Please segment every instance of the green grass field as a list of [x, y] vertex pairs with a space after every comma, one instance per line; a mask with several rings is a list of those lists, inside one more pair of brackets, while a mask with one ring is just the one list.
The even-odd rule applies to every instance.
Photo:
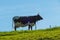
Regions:
[[0, 32], [0, 40], [60, 40], [60, 27], [53, 27], [55, 28], [45, 29], [40, 30], [42, 29], [38, 30], [37, 30], [27, 31], [28, 30], [22, 31], [18, 31], [6, 32]]

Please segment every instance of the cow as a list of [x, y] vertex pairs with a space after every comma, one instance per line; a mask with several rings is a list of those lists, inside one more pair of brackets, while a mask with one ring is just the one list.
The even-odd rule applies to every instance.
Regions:
[[[28, 31], [29, 30], [31, 29], [32, 31], [32, 26], [36, 25], [36, 22], [43, 19], [38, 13], [37, 15], [31, 16], [14, 16], [12, 19], [14, 23], [14, 29], [16, 32], [16, 28], [23, 27], [29, 26], [28, 27]], [[35, 26], [35, 28], [36, 28], [36, 27]]]

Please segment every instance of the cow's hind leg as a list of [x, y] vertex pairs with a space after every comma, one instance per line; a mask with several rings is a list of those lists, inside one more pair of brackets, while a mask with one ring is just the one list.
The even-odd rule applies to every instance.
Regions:
[[14, 28], [15, 32], [16, 30], [16, 25]]

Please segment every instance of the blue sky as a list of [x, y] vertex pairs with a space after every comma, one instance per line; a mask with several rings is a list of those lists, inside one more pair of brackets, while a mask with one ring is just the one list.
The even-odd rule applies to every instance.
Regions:
[[[43, 20], [39, 21], [39, 23], [38, 21], [36, 25], [38, 30], [39, 29], [49, 28], [49, 25], [53, 26], [52, 27], [56, 26], [60, 26], [60, 17], [59, 19], [60, 15], [60, 0], [0, 0], [0, 31], [12, 31], [13, 30], [12, 25], [12, 18], [15, 16], [24, 16], [37, 15], [38, 13], [39, 11], [39, 13], [43, 18]], [[19, 29], [20, 30], [24, 29], [27, 30], [27, 27], [23, 27], [25, 28], [18, 28], [17, 31]]]

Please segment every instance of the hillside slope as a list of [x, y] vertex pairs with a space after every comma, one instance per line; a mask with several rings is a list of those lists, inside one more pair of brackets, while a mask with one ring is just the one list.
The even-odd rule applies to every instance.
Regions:
[[0, 40], [60, 40], [60, 27], [54, 27], [56, 28], [47, 29], [39, 30], [27, 31], [18, 31], [6, 32], [0, 32]]

